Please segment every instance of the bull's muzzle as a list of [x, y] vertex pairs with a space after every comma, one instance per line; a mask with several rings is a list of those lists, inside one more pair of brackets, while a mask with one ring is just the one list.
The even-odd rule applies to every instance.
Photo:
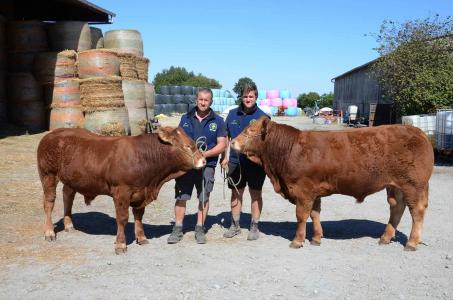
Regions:
[[241, 150], [241, 146], [239, 142], [238, 142], [236, 138], [234, 139], [233, 139], [231, 143], [231, 147], [235, 150], [239, 151]]

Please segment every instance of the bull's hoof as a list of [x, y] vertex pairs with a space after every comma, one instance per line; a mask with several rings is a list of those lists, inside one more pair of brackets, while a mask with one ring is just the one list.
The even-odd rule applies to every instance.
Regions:
[[386, 245], [390, 244], [390, 240], [387, 240], [381, 237], [378, 242], [379, 245]]
[[289, 246], [291, 247], [289, 248], [297, 249], [301, 248], [303, 245], [303, 243], [301, 242], [296, 241], [292, 241]]
[[416, 247], [408, 244], [406, 244], [406, 246], [404, 248], [405, 251], [416, 251], [417, 249]]
[[117, 255], [124, 254], [126, 253], [127, 249], [127, 247], [125, 243], [120, 243], [115, 245], [115, 252]]
[[139, 245], [145, 245], [149, 244], [149, 241], [146, 239], [144, 239], [140, 241], [137, 239], [136, 238], [136, 243]]
[[45, 240], [50, 242], [55, 241], [56, 241], [56, 235], [54, 231], [50, 231], [50, 230], [45, 232]]
[[71, 223], [72, 224], [65, 225], [65, 232], [71, 232], [75, 231], [73, 224]]
[[321, 245], [321, 241], [316, 240], [312, 239], [310, 242], [311, 245], [316, 246], [320, 246]]

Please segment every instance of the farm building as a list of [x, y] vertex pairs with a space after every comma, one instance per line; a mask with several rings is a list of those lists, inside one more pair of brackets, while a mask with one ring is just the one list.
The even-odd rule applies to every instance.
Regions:
[[356, 105], [358, 108], [359, 117], [362, 117], [368, 120], [370, 116], [370, 104], [376, 104], [376, 112], [374, 118], [374, 126], [378, 125], [394, 123], [395, 118], [392, 114], [392, 100], [384, 97], [382, 90], [378, 83], [369, 76], [370, 68], [376, 59], [346, 72], [332, 79], [334, 83], [334, 99], [333, 106], [334, 110], [346, 112], [349, 105]]

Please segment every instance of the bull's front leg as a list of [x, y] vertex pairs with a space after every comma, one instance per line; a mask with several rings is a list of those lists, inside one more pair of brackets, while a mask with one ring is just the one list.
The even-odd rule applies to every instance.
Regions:
[[130, 201], [130, 193], [123, 189], [117, 189], [114, 195], [115, 208], [116, 212], [117, 232], [116, 240], [115, 245], [115, 254], [121, 254], [126, 253], [127, 247], [126, 242], [125, 231], [125, 227], [128, 221], [129, 214], [128, 210]]
[[296, 234], [290, 245], [291, 248], [298, 248], [302, 247], [306, 237], [306, 222], [311, 212], [313, 206], [314, 200], [310, 199], [306, 200], [302, 198], [298, 198], [300, 199], [296, 199], [296, 213], [297, 225]]
[[145, 211], [145, 210], [144, 206], [143, 208], [132, 208], [133, 213], [135, 222], [135, 235], [137, 244], [142, 245], [148, 244], [149, 243], [145, 236], [143, 227], [142, 218]]

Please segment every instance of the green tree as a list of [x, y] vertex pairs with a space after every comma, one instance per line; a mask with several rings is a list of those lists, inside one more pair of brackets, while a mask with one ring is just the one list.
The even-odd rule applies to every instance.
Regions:
[[334, 95], [333, 92], [328, 92], [330, 93], [325, 93], [320, 96], [320, 105], [319, 103], [320, 108], [324, 107], [328, 107], [332, 108], [333, 106]]
[[176, 67], [172, 66], [168, 69], [165, 69], [161, 72], [156, 74], [153, 82], [156, 91], [159, 91], [161, 85], [187, 85], [201, 87], [217, 88], [221, 88], [220, 84], [217, 80], [205, 77], [201, 73], [196, 75], [192, 72], [187, 71], [184, 67]]
[[308, 93], [304, 93], [298, 96], [297, 101], [298, 99], [298, 106], [302, 108], [302, 109], [306, 107], [312, 107], [315, 105], [315, 101], [320, 100], [320, 98], [321, 98], [319, 94], [315, 92], [310, 92]]
[[421, 20], [408, 21], [401, 24], [393, 21], [384, 21], [378, 34], [374, 34], [379, 45], [376, 49], [381, 55], [372, 66], [370, 75], [377, 80], [383, 89], [385, 96], [391, 98], [395, 102], [396, 112], [400, 115], [417, 114], [433, 112], [439, 108], [453, 105], [453, 21], [451, 17], [442, 19], [438, 15]]
[[234, 86], [233, 91], [240, 97], [244, 86], [247, 85], [251, 84], [255, 84], [253, 80], [247, 77], [243, 77], [239, 79]]

